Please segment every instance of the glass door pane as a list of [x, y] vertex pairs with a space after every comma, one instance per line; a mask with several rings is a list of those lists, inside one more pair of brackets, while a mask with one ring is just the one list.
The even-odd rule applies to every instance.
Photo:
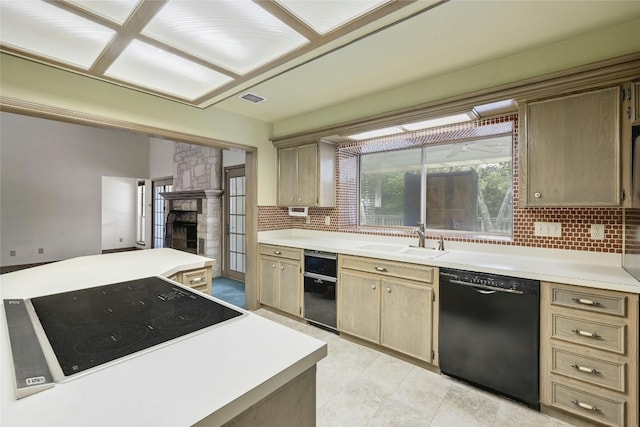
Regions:
[[235, 278], [239, 280], [244, 280], [246, 259], [245, 236], [245, 190], [246, 180], [244, 174], [244, 167], [238, 168], [229, 168], [225, 169], [225, 182], [226, 186], [225, 197], [225, 232], [226, 252], [224, 274], [229, 277]]

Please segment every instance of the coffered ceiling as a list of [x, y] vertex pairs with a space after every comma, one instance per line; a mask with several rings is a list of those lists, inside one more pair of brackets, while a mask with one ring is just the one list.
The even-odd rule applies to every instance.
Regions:
[[[239, 90], [248, 83], [253, 84], [350, 42], [387, 24], [385, 17], [392, 15], [391, 22], [416, 11], [416, 7], [406, 8], [416, 1], [364, 0], [350, 1], [250, 0], [3, 0], [0, 4], [1, 27], [0, 40], [3, 51], [196, 106], [205, 107]], [[428, 8], [434, 1], [422, 1], [417, 9]]]
[[0, 51], [59, 68], [200, 108], [216, 107], [269, 122], [273, 122], [424, 79], [593, 33], [640, 18], [640, 1], [612, 1], [348, 0], [0, 0]]

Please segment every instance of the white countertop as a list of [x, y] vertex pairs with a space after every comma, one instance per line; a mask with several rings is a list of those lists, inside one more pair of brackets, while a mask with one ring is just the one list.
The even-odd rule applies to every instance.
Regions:
[[[418, 244], [418, 238], [405, 238], [348, 233], [328, 232], [294, 229], [262, 232], [258, 236], [259, 243], [271, 244], [377, 258], [435, 266], [468, 270], [518, 277], [636, 293], [640, 293], [640, 283], [622, 268], [620, 254], [616, 254], [520, 247], [491, 244], [477, 244], [445, 241], [445, 251], [430, 259], [425, 256], [409, 255], [398, 252], [368, 250], [363, 248], [371, 244], [396, 245], [400, 248]], [[426, 246], [434, 247], [437, 243], [428, 240]]]
[[[105, 368], [56, 385], [52, 388], [19, 400], [15, 400], [5, 315], [0, 316], [0, 375], [1, 407], [0, 425], [4, 426], [184, 426], [191, 425], [212, 414], [222, 424], [314, 365], [327, 354], [325, 343], [240, 309], [247, 314], [170, 344], [157, 348]], [[26, 298], [156, 275], [167, 277], [180, 270], [202, 267], [214, 260], [169, 249], [147, 250], [77, 258], [45, 265], [0, 276], [0, 295], [3, 299]]]

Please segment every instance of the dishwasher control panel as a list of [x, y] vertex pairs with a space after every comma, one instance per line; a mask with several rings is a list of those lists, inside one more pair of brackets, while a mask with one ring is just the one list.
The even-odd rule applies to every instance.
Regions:
[[523, 278], [517, 278], [506, 276], [487, 273], [453, 269], [441, 268], [440, 272], [441, 282], [450, 282], [452, 283], [496, 290], [501, 290], [521, 293], [535, 289], [536, 293], [539, 286], [539, 282], [535, 280]]

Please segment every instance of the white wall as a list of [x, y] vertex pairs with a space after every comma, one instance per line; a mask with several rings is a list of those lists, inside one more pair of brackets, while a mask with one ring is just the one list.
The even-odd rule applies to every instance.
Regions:
[[137, 185], [138, 179], [125, 177], [108, 177], [102, 177], [102, 238], [101, 249], [113, 249], [131, 247], [136, 246], [137, 226], [136, 216], [137, 194]]
[[173, 173], [174, 153], [175, 149], [175, 142], [155, 137], [150, 137], [149, 140], [150, 144], [149, 149], [149, 177], [152, 179], [164, 178], [171, 177]]
[[[102, 248], [102, 177], [149, 177], [149, 140], [147, 136], [123, 131], [81, 126], [2, 112], [0, 116], [0, 265], [16, 265], [65, 259], [70, 257], [100, 253]], [[10, 256], [10, 251], [15, 251], [15, 256]], [[43, 254], [38, 253], [39, 248], [44, 250]]]
[[222, 153], [222, 167], [229, 167], [239, 165], [245, 165], [245, 151], [239, 151], [223, 150]]

